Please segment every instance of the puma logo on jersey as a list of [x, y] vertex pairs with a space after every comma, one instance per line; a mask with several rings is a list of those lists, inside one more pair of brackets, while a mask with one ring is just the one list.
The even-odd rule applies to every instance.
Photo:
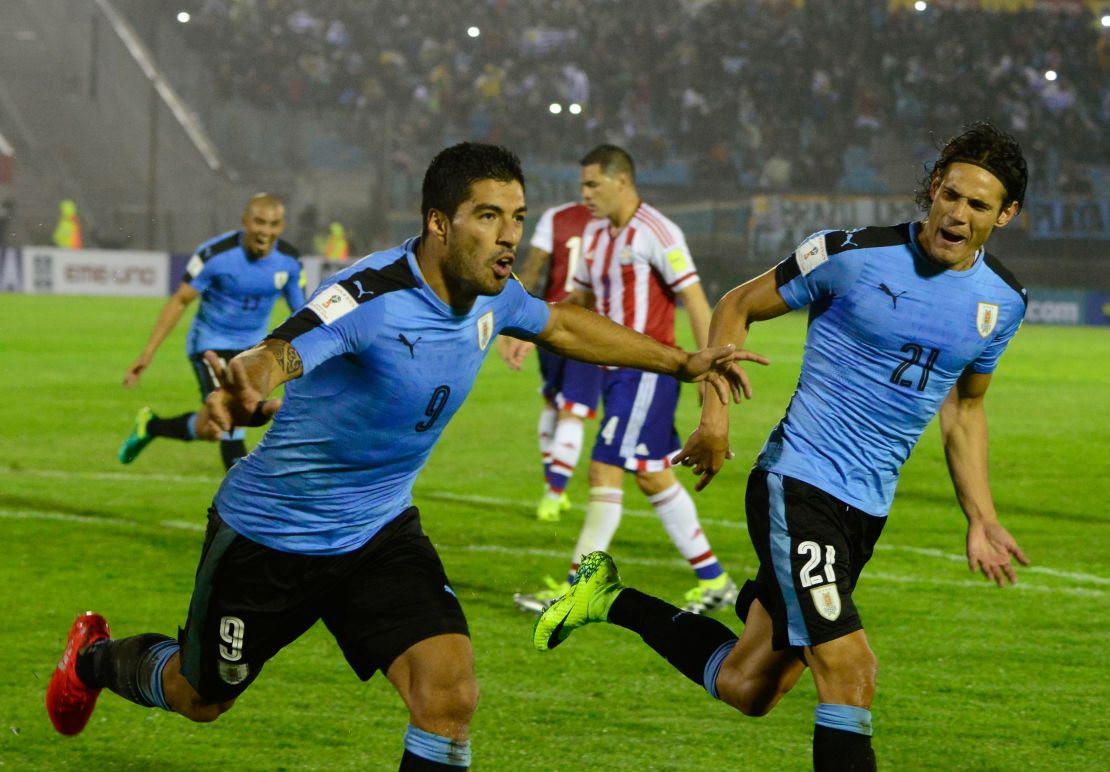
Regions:
[[906, 291], [895, 293], [884, 283], [881, 283], [878, 287], [882, 292], [890, 297], [892, 301], [892, 308], [896, 310], [898, 298], [906, 294]]
[[374, 290], [367, 290], [362, 287], [361, 280], [356, 279], [352, 282], [358, 290], [359, 294], [356, 296], [355, 301], [360, 300], [364, 296], [374, 296]]
[[410, 343], [403, 333], [398, 335], [399, 341], [406, 345], [410, 351], [410, 355], [413, 360], [415, 357], [414, 347], [423, 337], [419, 337]]

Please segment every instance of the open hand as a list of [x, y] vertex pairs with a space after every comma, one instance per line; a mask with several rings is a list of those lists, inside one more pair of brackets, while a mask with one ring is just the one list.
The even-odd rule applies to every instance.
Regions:
[[503, 334], [497, 338], [496, 349], [498, 353], [509, 368], [515, 370], [520, 370], [524, 360], [535, 347], [534, 343], [507, 336]]
[[730, 394], [734, 402], [740, 403], [743, 398], [752, 399], [751, 385], [747, 375], [737, 362], [748, 361], [763, 365], [769, 365], [769, 360], [759, 354], [745, 350], [736, 350], [733, 344], [723, 346], [703, 349], [690, 355], [679, 374], [679, 378], [685, 381], [705, 382], [714, 388], [721, 402], [728, 405]]
[[1004, 586], [1007, 579], [1010, 584], [1015, 584], [1017, 580], [1016, 574], [1010, 560], [1012, 555], [1023, 567], [1031, 564], [1015, 540], [1003, 526], [996, 521], [987, 523], [976, 521], [969, 525], [967, 536], [967, 551], [968, 565], [971, 572], [979, 571], [988, 579], [995, 582], [999, 587]]
[[725, 461], [734, 458], [734, 454], [729, 448], [726, 426], [724, 433], [712, 432], [700, 426], [688, 438], [683, 448], [672, 460], [673, 464], [691, 467], [695, 475], [702, 475], [695, 485], [695, 491], [701, 491], [709, 484], [722, 467]]

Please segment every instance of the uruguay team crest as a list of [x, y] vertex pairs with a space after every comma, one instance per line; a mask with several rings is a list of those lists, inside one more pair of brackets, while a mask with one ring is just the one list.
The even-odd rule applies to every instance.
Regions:
[[996, 327], [999, 311], [999, 305], [980, 301], [977, 307], [976, 326], [978, 332], [982, 338], [988, 337]]
[[481, 351], [485, 351], [489, 344], [493, 336], [494, 324], [494, 318], [493, 311], [488, 311], [477, 320], [477, 328], [478, 344]]
[[279, 290], [283, 289], [287, 282], [290, 274], [286, 271], [279, 271], [274, 273], [274, 281], [275, 289]]
[[822, 617], [830, 621], [838, 620], [842, 609], [840, 597], [835, 583], [831, 583], [809, 589], [816, 610]]

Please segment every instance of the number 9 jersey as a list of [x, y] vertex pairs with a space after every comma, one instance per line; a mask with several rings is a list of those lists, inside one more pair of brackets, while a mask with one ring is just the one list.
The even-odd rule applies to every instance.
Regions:
[[214, 501], [221, 518], [237, 533], [279, 551], [307, 554], [342, 554], [359, 548], [412, 504], [412, 484], [450, 418], [464, 402], [494, 338], [501, 332], [528, 338], [542, 332], [550, 316], [546, 303], [529, 295], [514, 277], [498, 295], [478, 297], [469, 311], [459, 313], [438, 297], [423, 279], [414, 254], [416, 240], [368, 256], [328, 278], [304, 307], [269, 336], [287, 341], [302, 359], [303, 375], [285, 384], [282, 406], [259, 446], [230, 469]]
[[969, 270], [951, 271], [930, 261], [917, 242], [918, 223], [821, 232], [809, 237], [775, 269], [778, 292], [793, 310], [809, 305], [809, 323], [800, 379], [784, 418], [773, 430], [756, 462], [756, 468], [802, 479], [873, 516], [888, 514], [901, 468], [925, 428], [963, 371], [990, 373], [1021, 324], [1027, 303], [1027, 292], [997, 259], [981, 250]]

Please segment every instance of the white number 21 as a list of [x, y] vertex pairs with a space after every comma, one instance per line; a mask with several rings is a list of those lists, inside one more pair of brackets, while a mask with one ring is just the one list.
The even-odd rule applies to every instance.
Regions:
[[798, 555], [809, 554], [809, 559], [798, 574], [803, 588], [807, 588], [818, 584], [835, 582], [835, 574], [833, 568], [835, 561], [835, 548], [831, 545], [825, 545], [824, 577], [810, 573], [821, 564], [821, 545], [813, 541], [806, 541], [799, 544], [797, 549]]

